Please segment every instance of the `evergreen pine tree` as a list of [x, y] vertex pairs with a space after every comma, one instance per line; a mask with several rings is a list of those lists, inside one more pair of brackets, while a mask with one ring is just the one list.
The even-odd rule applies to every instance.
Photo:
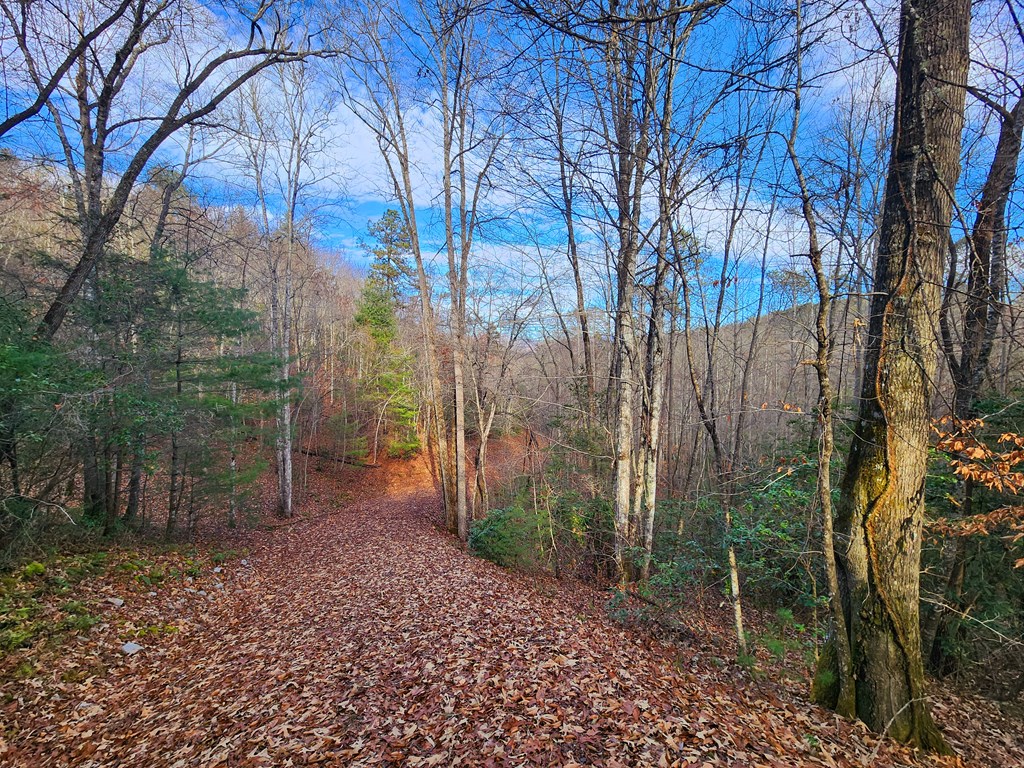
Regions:
[[366, 247], [373, 260], [361, 294], [355, 324], [367, 334], [365, 354], [367, 374], [362, 381], [362, 398], [370, 414], [364, 428], [368, 442], [372, 447], [371, 461], [375, 461], [383, 438], [390, 456], [407, 456], [419, 450], [420, 442], [417, 434], [418, 404], [413, 383], [412, 356], [399, 344], [397, 311], [401, 307], [404, 283], [409, 274], [407, 260], [411, 240], [396, 211], [388, 210], [379, 220], [370, 224], [369, 231], [378, 244]]

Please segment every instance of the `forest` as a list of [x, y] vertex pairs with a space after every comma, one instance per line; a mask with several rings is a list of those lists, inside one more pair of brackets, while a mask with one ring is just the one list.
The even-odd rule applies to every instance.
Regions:
[[0, 743], [0, 765], [819, 766], [1024, 766], [1024, 195], [1018, 174], [1024, 130], [1024, 5], [1014, 0], [461, 0], [0, 0]]

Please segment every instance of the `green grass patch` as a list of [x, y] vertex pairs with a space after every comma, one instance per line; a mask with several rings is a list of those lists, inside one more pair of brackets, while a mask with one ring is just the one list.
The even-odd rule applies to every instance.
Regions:
[[223, 551], [214, 552], [211, 556], [211, 560], [214, 564], [219, 565], [230, 560], [244, 556], [244, 552], [240, 552], [235, 550], [225, 550]]

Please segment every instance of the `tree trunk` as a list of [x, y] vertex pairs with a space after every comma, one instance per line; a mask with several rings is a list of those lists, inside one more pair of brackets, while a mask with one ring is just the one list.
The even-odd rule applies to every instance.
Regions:
[[645, 389], [642, 414], [642, 436], [641, 491], [638, 495], [641, 505], [639, 520], [640, 526], [640, 544], [645, 552], [640, 571], [641, 580], [646, 581], [650, 574], [650, 562], [653, 554], [658, 472], [662, 414], [665, 399], [664, 322], [666, 295], [666, 282], [669, 263], [665, 255], [668, 241], [668, 225], [665, 221], [659, 247], [655, 280], [652, 292], [651, 315], [648, 322], [645, 374]]
[[[941, 306], [939, 290], [952, 210], [951, 191], [955, 189], [960, 169], [960, 138], [963, 125], [970, 14], [969, 0], [906, 0], [902, 7], [894, 137], [883, 207], [859, 418], [844, 477], [837, 523], [837, 562], [854, 672], [856, 715], [874, 730], [919, 747], [948, 753], [949, 749], [933, 721], [926, 702], [919, 621], [919, 584], [925, 477], [928, 453], [930, 389], [936, 370], [938, 347], [932, 324]], [[824, 654], [818, 671], [835, 675], [828, 662], [835, 654]]]
[[181, 488], [182, 484], [181, 477], [181, 454], [178, 439], [178, 434], [175, 430], [171, 435], [170, 482], [168, 500], [168, 511], [165, 529], [165, 538], [170, 539], [176, 530], [178, 512], [180, 505]]
[[620, 258], [627, 261], [626, 268], [620, 268], [620, 297], [616, 320], [615, 373], [613, 380], [613, 391], [617, 392], [615, 418], [614, 445], [614, 499], [615, 561], [619, 579], [623, 584], [631, 580], [631, 564], [629, 552], [632, 544], [629, 534], [632, 511], [631, 502], [632, 480], [632, 457], [634, 445], [634, 433], [633, 422], [635, 339], [632, 316], [632, 289], [633, 271], [629, 267], [635, 260], [626, 253], [620, 252]]
[[833, 349], [830, 328], [832, 317], [832, 290], [827, 277], [810, 190], [797, 149], [802, 102], [803, 76], [803, 39], [804, 31], [801, 0], [797, 0], [796, 66], [793, 121], [788, 144], [788, 151], [797, 181], [802, 214], [808, 231], [808, 255], [818, 298], [815, 316], [815, 331], [816, 353], [813, 362], [818, 384], [818, 467], [816, 493], [822, 521], [822, 532], [826, 579], [830, 600], [829, 607], [834, 629], [829, 653], [834, 653], [834, 679], [826, 682], [835, 687], [835, 710], [845, 717], [854, 717], [856, 710], [855, 687], [845, 611], [839, 585], [839, 574], [835, 546], [832, 494], [831, 462], [834, 452], [834, 426], [833, 411], [834, 393], [830, 372]]
[[94, 427], [90, 426], [88, 435], [85, 441], [83, 456], [83, 516], [87, 519], [93, 521], [102, 520], [106, 509], [105, 493], [105, 473], [103, 468]]
[[130, 470], [128, 489], [128, 496], [124, 518], [124, 522], [129, 525], [133, 525], [137, 518], [140, 504], [145, 452], [145, 435], [137, 435], [135, 439]]
[[[977, 417], [977, 403], [1001, 318], [1007, 278], [1005, 255], [1007, 233], [1006, 208], [1020, 158], [1024, 117], [1021, 113], [1024, 99], [1019, 99], [1012, 110], [999, 109], [1001, 120], [999, 139], [982, 192], [972, 233], [967, 241], [969, 262], [966, 298], [962, 321], [962, 340], [959, 360], [955, 355], [949, 321], [949, 314], [956, 285], [956, 248], [951, 248], [951, 266], [940, 316], [943, 348], [954, 386], [953, 418], [958, 425]], [[946, 651], [946, 637], [951, 624], [949, 612], [960, 610], [966, 551], [963, 541], [956, 541], [945, 592], [945, 603], [934, 607], [925, 626], [924, 635], [929, 668], [938, 675], [948, 674], [954, 667]], [[959, 480], [957, 512], [961, 517], [969, 517], [972, 513], [975, 484], [969, 480]]]
[[104, 524], [104, 536], [111, 535], [115, 530], [120, 506], [121, 490], [123, 475], [123, 465], [124, 453], [120, 445], [114, 452], [113, 462], [110, 456], [112, 448], [108, 445], [106, 453], [108, 462], [106, 501], [107, 506]]
[[492, 402], [485, 420], [482, 411], [482, 404], [479, 398], [477, 404], [478, 415], [479, 443], [475, 465], [475, 482], [476, 488], [473, 507], [474, 518], [489, 511], [489, 498], [486, 475], [487, 468], [486, 461], [486, 450], [497, 407], [496, 403]]
[[455, 460], [457, 532], [460, 539], [464, 542], [468, 540], [468, 494], [466, 456], [465, 391], [463, 356], [463, 339], [459, 334], [454, 341], [453, 358], [454, 402]]
[[[961, 420], [973, 418], [975, 405], [989, 361], [1001, 313], [1001, 304], [1006, 279], [1005, 256], [1006, 226], [1006, 208], [1020, 158], [1024, 117], [1021, 113], [1024, 100], [1019, 100], [1011, 111], [1002, 110], [999, 139], [978, 206], [978, 211], [971, 234], [967, 241], [969, 265], [966, 298], [962, 323], [962, 345], [959, 361], [954, 357], [948, 329], [948, 312], [942, 312], [943, 346], [955, 386], [953, 416]], [[949, 310], [949, 300], [943, 302], [943, 310]]]
[[283, 306], [281, 314], [280, 376], [281, 388], [278, 418], [279, 440], [279, 469], [280, 473], [278, 514], [284, 518], [290, 518], [293, 514], [292, 420], [292, 413], [290, 383], [291, 319], [290, 315], [291, 293], [291, 263], [292, 235], [289, 231], [288, 254], [285, 267]]
[[51, 341], [60, 328], [71, 306], [103, 254], [103, 250], [110, 233], [108, 227], [99, 225], [87, 228], [83, 236], [84, 242], [82, 253], [79, 260], [58, 292], [37, 328], [36, 337], [42, 340]]

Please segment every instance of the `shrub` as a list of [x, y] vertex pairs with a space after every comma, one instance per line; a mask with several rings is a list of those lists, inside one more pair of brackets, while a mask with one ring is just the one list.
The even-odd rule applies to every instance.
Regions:
[[411, 433], [404, 437], [395, 437], [389, 444], [387, 450], [387, 454], [390, 458], [399, 459], [405, 459], [410, 458], [418, 454], [422, 448], [420, 440], [414, 433]]
[[542, 567], [546, 560], [545, 538], [548, 534], [549, 526], [545, 515], [526, 511], [518, 506], [491, 510], [483, 519], [473, 522], [470, 530], [469, 545], [471, 551], [481, 557], [504, 567], [531, 569]]

